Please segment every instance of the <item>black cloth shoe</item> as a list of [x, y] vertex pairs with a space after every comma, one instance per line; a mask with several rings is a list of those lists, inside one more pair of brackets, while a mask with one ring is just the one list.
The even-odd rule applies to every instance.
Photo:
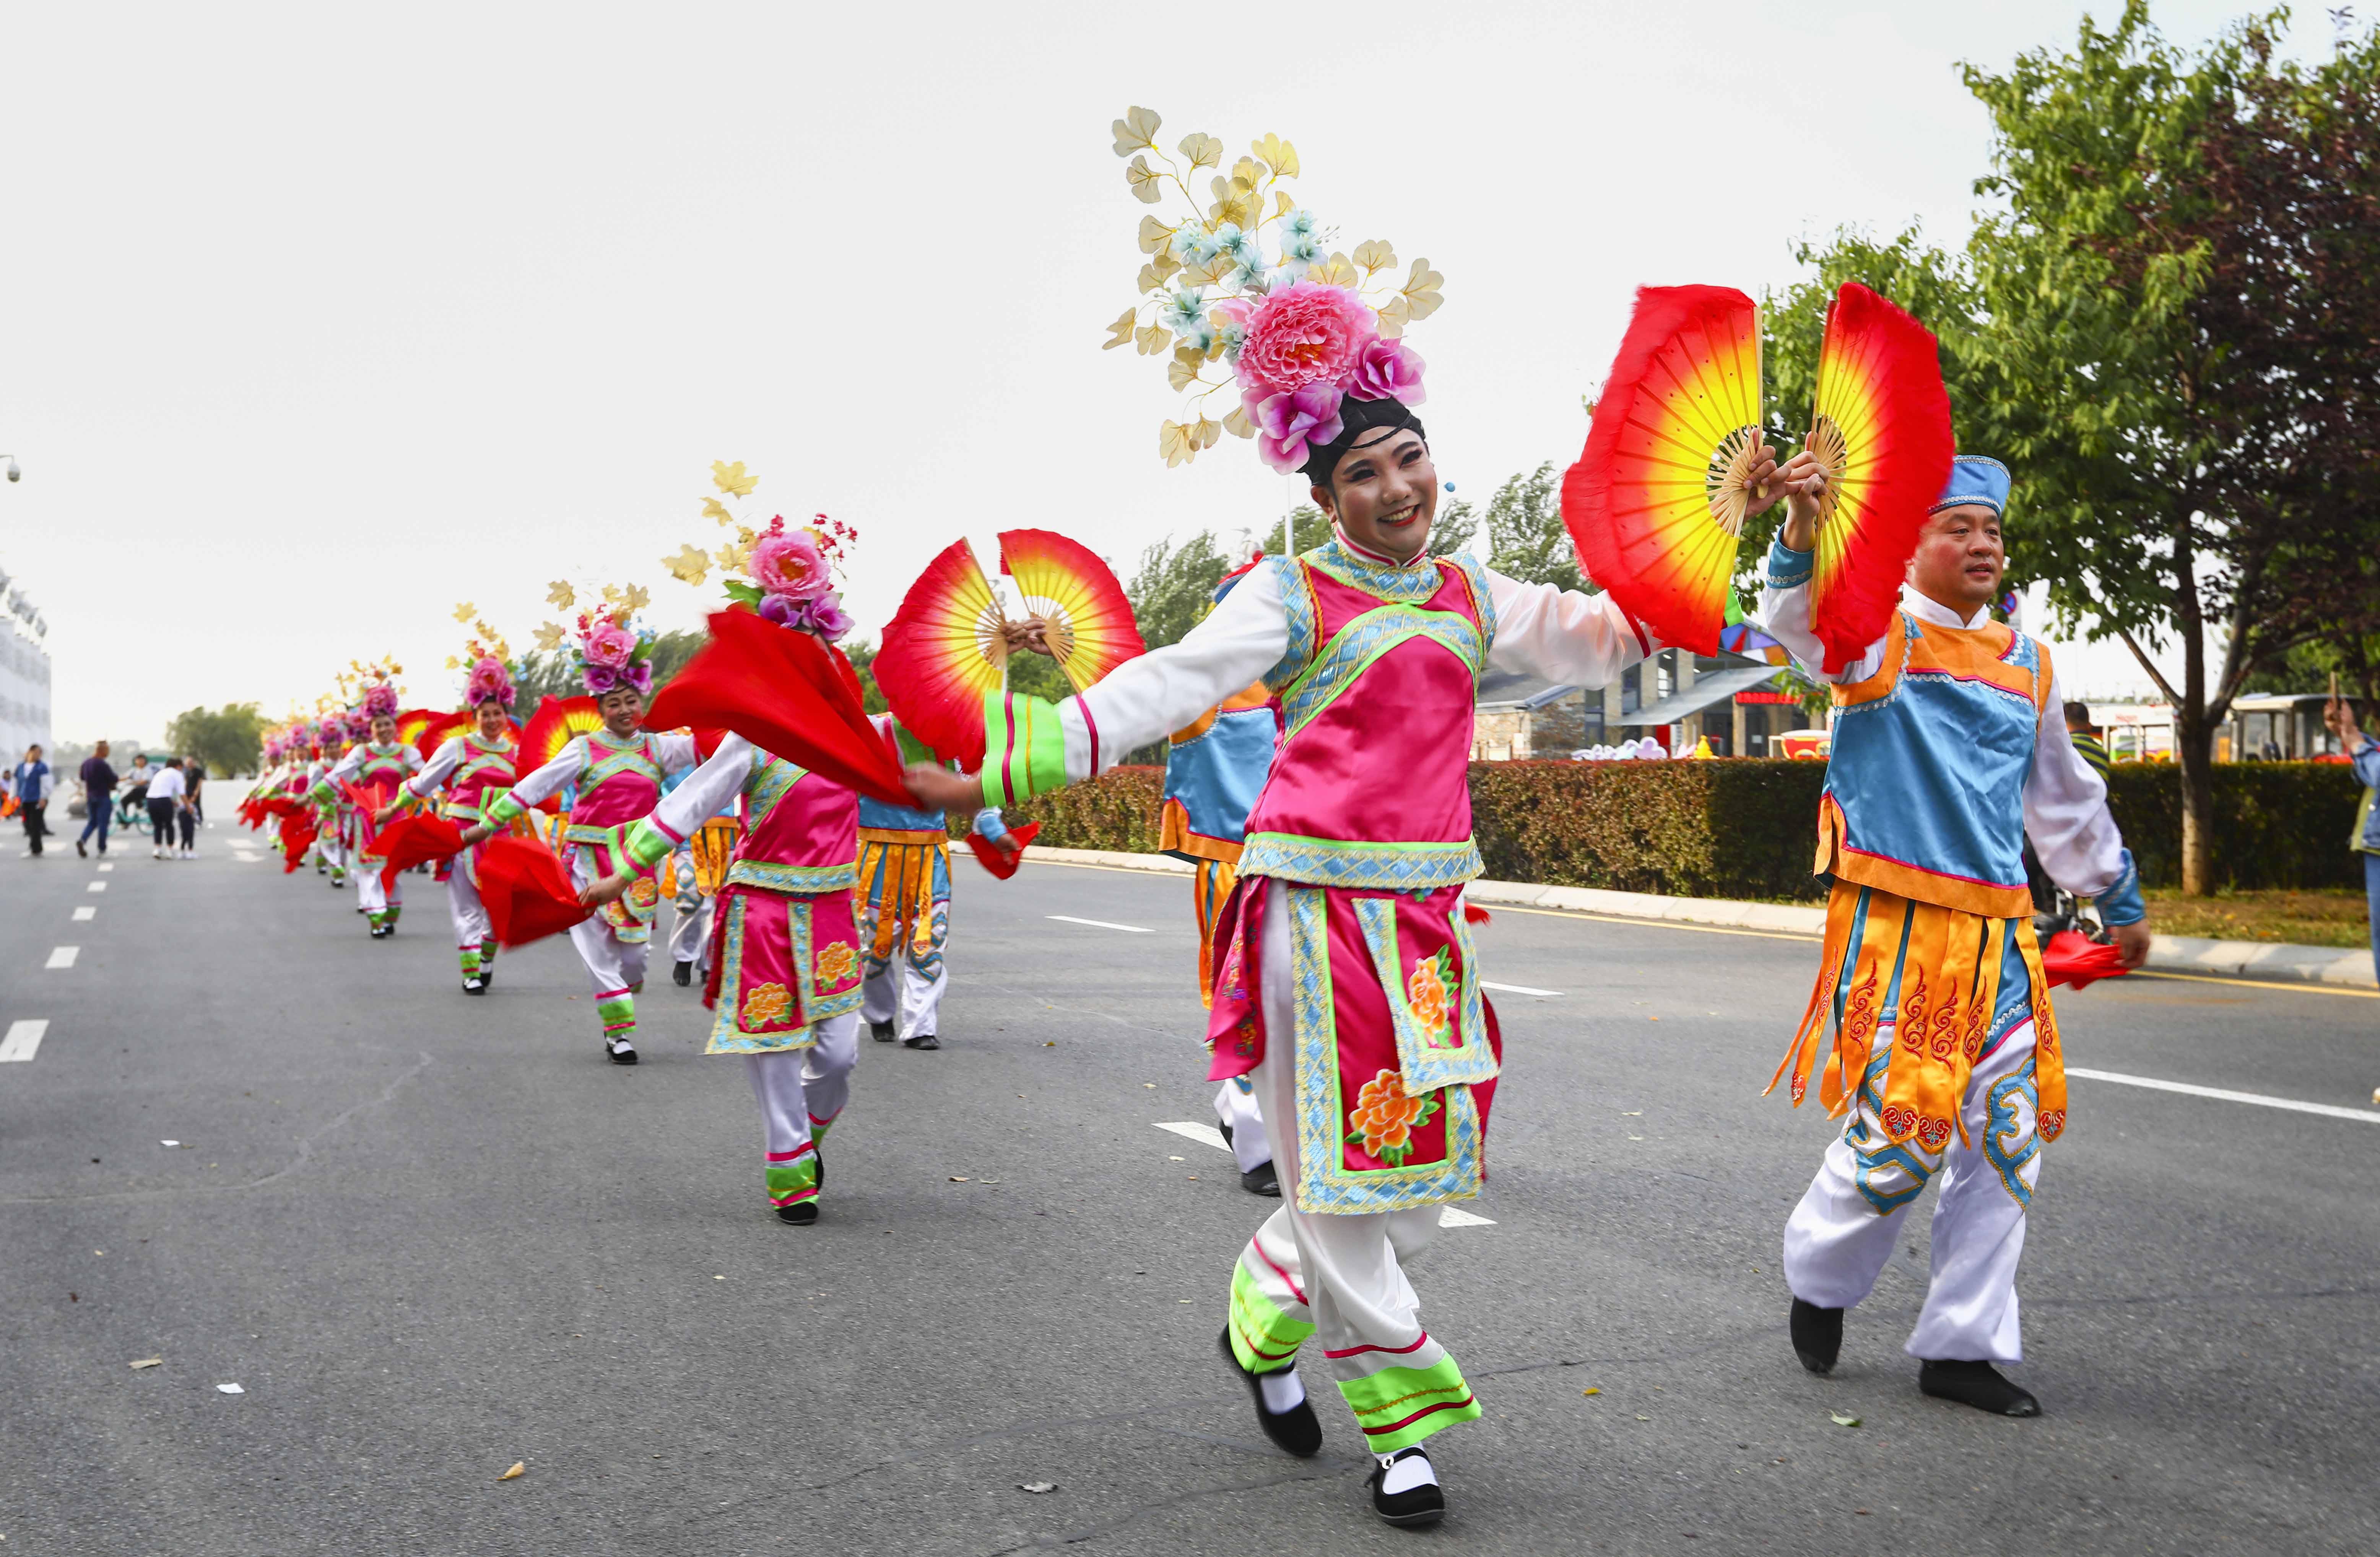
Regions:
[[1789, 1313], [1789, 1330], [1793, 1349], [1805, 1368], [1816, 1375], [1829, 1374], [1840, 1356], [1844, 1309], [1824, 1308], [1794, 1296]]
[[633, 1065], [638, 1064], [638, 1057], [632, 1042], [624, 1038], [606, 1037], [603, 1040], [603, 1046], [608, 1058], [615, 1064]]
[[1243, 1172], [1240, 1176], [1243, 1188], [1249, 1193], [1269, 1198], [1281, 1198], [1281, 1193], [1276, 1168], [1272, 1162], [1268, 1161], [1256, 1168]]
[[493, 975], [492, 961], [483, 963], [479, 978], [483, 989], [492, 986]]
[[1988, 1362], [1978, 1360], [1922, 1360], [1919, 1383], [1923, 1394], [1961, 1403], [1995, 1415], [2012, 1417], [2036, 1417], [2043, 1413], [2036, 1398], [1998, 1373]]
[[[1408, 1488], [1393, 1494], [1382, 1490], [1389, 1466], [1377, 1463], [1367, 1483], [1376, 1514], [1386, 1522], [1402, 1527], [1418, 1527], [1435, 1525], [1442, 1519], [1446, 1509], [1443, 1489], [1434, 1482]], [[1390, 1464], [1425, 1454], [1421, 1446], [1415, 1444], [1395, 1454]]]
[[1252, 1374], [1240, 1365], [1232, 1344], [1229, 1329], [1219, 1334], [1219, 1344], [1226, 1363], [1249, 1390], [1262, 1432], [1278, 1447], [1297, 1457], [1313, 1457], [1321, 1447], [1321, 1431], [1309, 1397], [1285, 1412], [1272, 1413], [1266, 1408], [1258, 1375]]
[[88, 850], [82, 839], [78, 838], [76, 845], [79, 858], [88, 858]]
[[461, 988], [466, 994], [475, 996], [483, 995], [485, 991], [485, 982], [475, 977], [463, 980]]
[[1226, 1144], [1230, 1145], [1233, 1139], [1233, 1127], [1229, 1121], [1219, 1121], [1218, 1127], [1219, 1132]]
[[675, 962], [673, 973], [674, 982], [680, 987], [690, 987], [694, 964], [687, 960], [680, 960]]
[[896, 1026], [891, 1021], [870, 1022], [869, 1027], [872, 1039], [878, 1042], [892, 1042], [896, 1036]]
[[775, 1208], [775, 1214], [781, 1222], [795, 1225], [811, 1225], [819, 1220], [820, 1212], [818, 1202], [814, 1198]]
[[918, 1035], [904, 1040], [904, 1045], [914, 1050], [926, 1051], [939, 1050], [941, 1046], [936, 1035], [929, 1033]]

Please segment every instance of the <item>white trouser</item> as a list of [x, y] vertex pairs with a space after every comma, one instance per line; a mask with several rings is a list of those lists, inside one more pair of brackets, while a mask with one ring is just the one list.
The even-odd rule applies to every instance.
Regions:
[[1213, 1102], [1220, 1118], [1230, 1127], [1230, 1141], [1241, 1172], [1247, 1173], [1272, 1160], [1272, 1150], [1267, 1136], [1263, 1114], [1251, 1084], [1244, 1084], [1244, 1078], [1234, 1078], [1223, 1082]]
[[817, 1042], [806, 1049], [776, 1051], [745, 1055], [747, 1074], [762, 1115], [766, 1151], [776, 1154], [791, 1152], [812, 1138], [813, 1128], [832, 1124], [847, 1104], [857, 1050], [857, 1014], [846, 1013], [816, 1025]]
[[902, 946], [880, 970], [870, 972], [865, 979], [861, 1015], [869, 1024], [893, 1022], [902, 1040], [938, 1033], [938, 1009], [948, 982], [948, 961], [942, 959], [929, 977], [918, 971]]
[[491, 922], [478, 891], [471, 882], [466, 861], [458, 857], [448, 878], [447, 888], [451, 916], [458, 949], [478, 947], [492, 953]]
[[1869, 1295], [1893, 1249], [1903, 1217], [1930, 1180], [1941, 1177], [1932, 1221], [1931, 1276], [1923, 1309], [1904, 1349], [1922, 1359], [2022, 1362], [2018, 1296], [2013, 1283], [2025, 1236], [2027, 1209], [2039, 1174], [2034, 1028], [2028, 1019], [1975, 1066], [1963, 1102], [1964, 1144], [1954, 1136], [1942, 1153], [1927, 1154], [1914, 1142], [1889, 1146], [1876, 1118], [1893, 1028], [1882, 1027], [1872, 1044], [1870, 1064], [1844, 1134], [1829, 1144], [1815, 1178], [1787, 1223], [1783, 1270], [1795, 1296], [1826, 1308], [1850, 1308]]
[[383, 888], [379, 865], [370, 859], [360, 862], [355, 875], [359, 905], [367, 914], [377, 914], [392, 906], [402, 907], [401, 874]]
[[682, 899], [674, 910], [675, 916], [669, 940], [670, 948], [674, 960], [680, 963], [694, 962], [707, 966], [707, 944], [715, 898], [698, 898], [697, 906], [691, 909], [684, 906]]
[[[616, 935], [605, 915], [600, 912], [572, 927], [569, 934], [589, 972], [598, 1000], [640, 986], [646, 975], [647, 942], [624, 942]], [[572, 866], [572, 883], [582, 888], [597, 879], [591, 850], [575, 850]]]

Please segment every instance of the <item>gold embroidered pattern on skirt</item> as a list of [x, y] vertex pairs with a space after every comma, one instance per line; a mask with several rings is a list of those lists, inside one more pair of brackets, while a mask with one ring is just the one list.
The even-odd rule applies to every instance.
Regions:
[[[1831, 893], [1820, 969], [1803, 1019], [1767, 1091], [1785, 1082], [1797, 1107], [1817, 1071], [1820, 1100], [1831, 1116], [1845, 1113], [1866, 1068], [1878, 1029], [1889, 1020], [1894, 1029], [1877, 1121], [1892, 1145], [1912, 1141], [1928, 1153], [1940, 1153], [1954, 1135], [1964, 1143], [1963, 1100], [1973, 1067], [1981, 1057], [1998, 1000], [2006, 938], [2013, 925], [2029, 980], [2040, 1097], [2038, 1133], [2044, 1141], [2055, 1139], [2066, 1121], [2065, 1073], [2044, 970], [2029, 916], [2009, 920], [1918, 901], [1838, 879]], [[1830, 1024], [1837, 1028], [1832, 1063], [1819, 1069], [1820, 1053]]]

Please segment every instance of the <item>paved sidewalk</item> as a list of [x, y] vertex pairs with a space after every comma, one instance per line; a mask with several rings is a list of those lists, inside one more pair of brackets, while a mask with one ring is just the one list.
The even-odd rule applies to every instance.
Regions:
[[[1822, 907], [1499, 882], [1482, 879], [1471, 882], [1469, 897], [1479, 904], [1548, 908], [1649, 920], [1671, 920], [1822, 936], [1825, 915]], [[2350, 949], [2157, 935], [2153, 940], [2148, 970], [2370, 989], [2380, 988], [2369, 952]], [[1031, 856], [1048, 861], [1185, 874], [1193, 868], [1169, 856], [1036, 847]]]

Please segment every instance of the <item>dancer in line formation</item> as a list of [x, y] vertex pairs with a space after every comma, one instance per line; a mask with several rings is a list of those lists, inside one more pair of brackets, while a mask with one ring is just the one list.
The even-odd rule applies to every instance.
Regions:
[[[495, 952], [477, 868], [487, 842], [565, 792], [570, 880], [596, 915], [571, 931], [594, 989], [607, 1057], [629, 1064], [662, 861], [674, 861], [675, 981], [703, 975], [709, 1053], [741, 1055], [762, 1119], [762, 1183], [775, 1217], [799, 1226], [820, 1219], [825, 1137], [848, 1105], [862, 1017], [878, 1041], [937, 1048], [951, 899], [949, 813], [1013, 851], [1002, 811], [1099, 775], [1170, 731], [1160, 847], [1191, 863], [1215, 1102], [1249, 1190], [1281, 1198], [1219, 1282], [1220, 1352], [1274, 1444], [1310, 1457], [1325, 1437], [1298, 1364], [1310, 1340], [1375, 1458], [1366, 1483], [1375, 1513], [1401, 1527], [1438, 1522], [1447, 1500], [1427, 1441], [1485, 1409], [1453, 1356], [1424, 1323], [1410, 1271], [1451, 1204], [1479, 1194], [1503, 1046], [1462, 897], [1481, 869], [1466, 785], [1477, 678], [1490, 668], [1600, 688], [1662, 646], [1614, 597], [1524, 583], [1428, 545], [1442, 491], [1423, 420], [1424, 366], [1405, 333], [1438, 307], [1440, 278], [1421, 261], [1400, 282], [1385, 243], [1327, 256], [1315, 218], [1273, 187], [1297, 171], [1293, 149], [1269, 137], [1185, 219], [1143, 221], [1143, 298], [1107, 344], [1172, 350], [1172, 387], [1237, 401], [1225, 421], [1164, 422], [1160, 453], [1182, 464], [1232, 432], [1305, 482], [1331, 533], [1302, 555], [1260, 557], [1218, 582], [1208, 614], [1178, 642], [1143, 653], [1056, 705], [1007, 689], [984, 696], [981, 771], [938, 762], [898, 708], [872, 726], [904, 765], [911, 806], [869, 797], [734, 733], [644, 731], [651, 643], [621, 590], [577, 619], [577, 667], [603, 724], [517, 776], [504, 654], [474, 644], [465, 703], [475, 723], [427, 761], [395, 738], [395, 688], [380, 677], [364, 690], [369, 739], [346, 748], [343, 710], [273, 735], [261, 791], [321, 807], [318, 856], [335, 884], [399, 809], [435, 799], [468, 830], [448, 885], [466, 992], [487, 991]], [[1924, 1393], [2007, 1417], [2036, 1416], [2039, 1403], [1998, 1370], [2022, 1359], [2014, 1276], [2045, 1148], [2066, 1125], [2065, 1066], [2020, 858], [2027, 838], [2058, 884], [2095, 902], [2127, 968], [2143, 960], [2149, 937], [2137, 877], [2095, 774], [2047, 712], [2064, 700], [2045, 644], [1995, 621], [2010, 474], [1995, 460], [1960, 456], [1919, 534], [1888, 630], [1831, 672], [1812, 578], [1834, 469], [1808, 450], [1781, 464], [1754, 432], [1740, 459], [1743, 518], [1787, 505], [1767, 564], [1758, 623], [1832, 692], [1837, 712], [1815, 861], [1831, 892], [1818, 977], [1777, 1078], [1848, 1118], [1784, 1228], [1789, 1341], [1804, 1368], [1826, 1374], [1919, 1195], [1938, 1178], [1929, 1293], [1908, 1344]], [[832, 648], [851, 626], [832, 582], [850, 530], [787, 528], [781, 517], [725, 550], [732, 604]], [[400, 905], [366, 866], [358, 891], [377, 938], [393, 932]], [[1158, 121], [1138, 109], [1115, 129], [1143, 184]], [[345, 798], [381, 780], [403, 784], [387, 804], [350, 816]], [[1036, 618], [1006, 646], [1048, 651], [1054, 624]], [[750, 493], [742, 465], [713, 468], [722, 494]], [[697, 584], [709, 563], [691, 547], [671, 569]]]

